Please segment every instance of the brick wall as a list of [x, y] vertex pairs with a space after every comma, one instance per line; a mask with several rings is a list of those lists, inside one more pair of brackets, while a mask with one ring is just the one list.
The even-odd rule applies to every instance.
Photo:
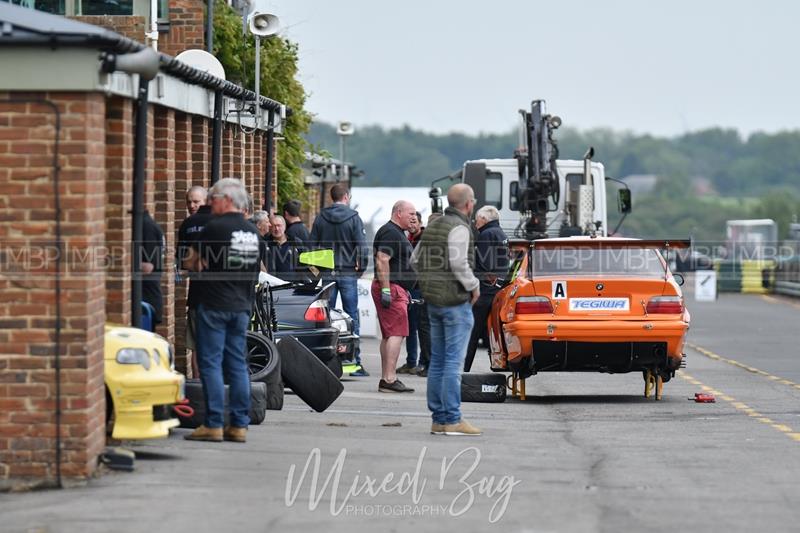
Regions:
[[[205, 49], [205, 2], [200, 0], [170, 0], [169, 26], [167, 31], [159, 33], [159, 51], [172, 56], [177, 56], [180, 52], [190, 49]], [[119, 16], [100, 15], [96, 16], [84, 16], [70, 17], [77, 20], [109, 29], [117, 32], [131, 39], [141, 42], [145, 42], [145, 33], [148, 29], [144, 17], [138, 16]]]
[[[174, 176], [174, 216], [176, 231], [186, 216], [185, 203], [186, 192], [193, 184], [192, 121], [192, 117], [184, 113], [175, 112], [175, 132], [174, 159], [175, 163]], [[175, 351], [176, 355], [175, 365], [177, 370], [189, 375], [186, 362], [185, 339], [186, 315], [185, 316], [188, 282], [185, 280], [179, 283], [175, 283], [174, 292]]]
[[175, 212], [175, 149], [176, 145], [175, 132], [175, 112], [171, 109], [160, 107], [155, 109], [154, 138], [154, 156], [153, 160], [155, 200], [154, 218], [164, 232], [165, 246], [163, 269], [164, 274], [161, 279], [164, 312], [162, 322], [156, 331], [173, 344], [175, 339], [175, 316], [174, 307], [175, 285], [174, 266], [175, 234], [177, 230]]
[[133, 101], [119, 97], [110, 97], [106, 106], [106, 149], [105, 153], [106, 183], [106, 244], [112, 251], [106, 282], [106, 312], [108, 321], [119, 324], [129, 324], [131, 319], [130, 289], [131, 255], [127, 253], [132, 237], [132, 224], [130, 213], [132, 206], [133, 156], [134, 145], [133, 126]]
[[[55, 294], [55, 198], [53, 192], [54, 115], [44, 104], [1, 104], [0, 111], [0, 203], [2, 207], [3, 267], [0, 276], [0, 476], [0, 486], [7, 485], [12, 478], [18, 484], [52, 483], [56, 477], [55, 462], [56, 437], [55, 350], [56, 299]], [[61, 402], [62, 474], [67, 477], [86, 477], [95, 470], [96, 458], [105, 443], [103, 377], [103, 328], [105, 320], [105, 273], [102, 256], [105, 239], [105, 98], [100, 94], [43, 93], [24, 96], [52, 99], [61, 111], [60, 180], [63, 244], [61, 275]], [[0, 101], [9, 97], [0, 93]]]
[[[55, 200], [53, 192], [54, 114], [43, 104], [7, 103], [8, 98], [34, 97], [54, 100], [62, 114], [59, 153], [62, 233], [61, 304], [61, 425], [62, 475], [68, 480], [91, 477], [106, 441], [103, 354], [104, 323], [130, 324], [130, 256], [135, 104], [126, 98], [96, 93], [0, 94], [0, 488], [53, 483], [56, 477], [55, 366], [56, 285]], [[162, 287], [164, 296], [164, 322], [158, 331], [176, 344], [176, 369], [187, 372], [184, 344], [186, 283], [175, 283], [172, 273], [176, 229], [185, 217], [185, 191], [193, 185], [210, 185], [211, 120], [151, 105], [148, 109], [145, 205], [164, 231], [167, 245]], [[243, 177], [258, 207], [263, 204], [266, 137], [263, 133], [241, 136], [238, 127], [226, 125], [223, 132], [221, 175]], [[186, 48], [202, 48], [203, 1], [179, 0], [170, 1], [171, 32], [161, 40], [163, 52], [174, 55]], [[141, 17], [76, 17], [141, 41], [145, 28]]]
[[205, 28], [205, 2], [198, 0], [170, 0], [169, 17], [170, 26], [168, 33], [159, 35], [159, 50], [165, 53], [174, 56], [187, 49], [205, 49], [205, 38], [204, 34]]
[[141, 42], [145, 41], [145, 36], [146, 26], [144, 17], [138, 16], [120, 16], [98, 15], [84, 16], [69, 17], [82, 22], [102, 27], [121, 34], [133, 40]]

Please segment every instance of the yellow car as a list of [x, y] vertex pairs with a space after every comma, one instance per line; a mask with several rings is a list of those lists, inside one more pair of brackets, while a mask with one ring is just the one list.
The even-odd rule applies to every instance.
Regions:
[[104, 354], [107, 413], [108, 422], [113, 424], [112, 437], [116, 439], [147, 439], [167, 437], [170, 428], [178, 426], [180, 421], [172, 415], [172, 406], [184, 399], [185, 377], [174, 370], [173, 351], [168, 342], [161, 336], [141, 329], [106, 325]]

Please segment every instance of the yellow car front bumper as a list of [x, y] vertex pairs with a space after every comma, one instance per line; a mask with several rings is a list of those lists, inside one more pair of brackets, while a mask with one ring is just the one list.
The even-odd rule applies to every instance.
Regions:
[[118, 439], [144, 439], [166, 437], [170, 428], [178, 426], [178, 419], [154, 420], [154, 406], [175, 404], [183, 399], [184, 377], [177, 373], [161, 368], [152, 368], [148, 371], [137, 365], [122, 365], [107, 361], [107, 365], [132, 368], [120, 368], [111, 378], [107, 369], [106, 382], [113, 402], [115, 422], [112, 437]]

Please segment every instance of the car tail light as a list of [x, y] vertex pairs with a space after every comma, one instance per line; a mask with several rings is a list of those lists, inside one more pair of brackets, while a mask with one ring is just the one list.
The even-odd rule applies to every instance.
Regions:
[[646, 311], [649, 314], [679, 314], [683, 312], [683, 305], [680, 297], [676, 296], [660, 296], [651, 298], [647, 304]]
[[553, 309], [550, 301], [547, 297], [539, 296], [523, 296], [518, 298], [515, 307], [515, 314], [533, 314], [552, 313]]
[[308, 307], [304, 315], [304, 320], [312, 322], [325, 322], [328, 318], [328, 308], [327, 303], [323, 300], [316, 300]]

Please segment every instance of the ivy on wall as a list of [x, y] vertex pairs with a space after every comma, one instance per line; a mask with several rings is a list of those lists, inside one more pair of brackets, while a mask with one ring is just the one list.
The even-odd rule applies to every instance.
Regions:
[[[304, 199], [305, 195], [303, 186], [301, 166], [305, 160], [306, 142], [303, 135], [308, 132], [312, 117], [304, 108], [306, 96], [303, 86], [297, 79], [298, 50], [297, 45], [280, 36], [276, 35], [268, 39], [261, 39], [261, 69], [260, 92], [267, 97], [287, 105], [292, 111], [283, 126], [282, 139], [278, 144], [277, 156], [277, 181], [278, 205], [291, 198]], [[255, 40], [250, 34], [242, 35], [242, 15], [223, 0], [216, 0], [214, 11], [214, 28], [213, 53], [223, 65], [228, 80], [253, 90], [255, 77]]]

